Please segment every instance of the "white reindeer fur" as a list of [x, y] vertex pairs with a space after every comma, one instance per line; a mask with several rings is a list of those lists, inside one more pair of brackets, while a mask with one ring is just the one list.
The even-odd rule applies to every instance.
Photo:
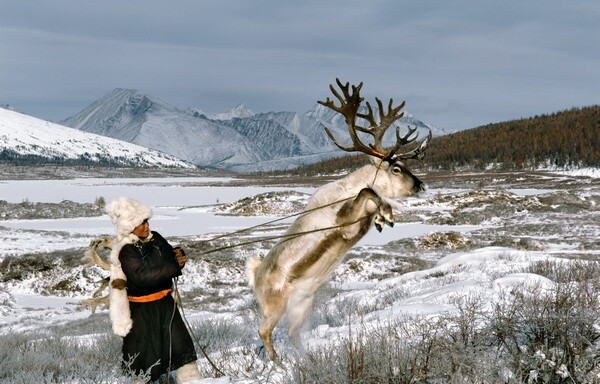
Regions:
[[[301, 216], [286, 230], [285, 235], [329, 227], [334, 225], [337, 213], [346, 198], [355, 197], [364, 188], [370, 187], [380, 196], [392, 199], [397, 197], [410, 195], [412, 192], [402, 186], [395, 186], [388, 175], [389, 164], [373, 157], [369, 157], [373, 164], [369, 164], [355, 171], [343, 178], [327, 184], [318, 189], [310, 198], [304, 210], [309, 210], [319, 207], [324, 207]], [[324, 232], [314, 232], [282, 243], [287, 255], [285, 259], [279, 258], [281, 273], [276, 280], [271, 281], [271, 288], [276, 291], [280, 291], [285, 283], [291, 266], [295, 265], [304, 255], [303, 250], [310, 244], [316, 243], [324, 236]], [[251, 288], [255, 286], [255, 275], [260, 263], [259, 259], [251, 257], [247, 263], [247, 274]], [[329, 206], [336, 201], [340, 202]]]
[[[306, 234], [282, 241], [276, 244], [262, 261], [255, 257], [249, 258], [246, 265], [249, 284], [253, 287], [263, 312], [263, 319], [259, 333], [272, 360], [276, 355], [271, 344], [271, 332], [282, 313], [277, 311], [285, 311], [291, 321], [289, 335], [297, 346], [301, 347], [297, 339], [299, 327], [304, 321], [310, 308], [316, 289], [326, 280], [341, 261], [349, 248], [356, 243], [363, 228], [358, 224], [347, 226], [340, 230], [333, 229]], [[371, 157], [372, 164], [367, 165], [339, 180], [330, 183], [318, 189], [308, 201], [305, 211], [311, 211], [299, 216], [286, 231], [286, 235], [332, 227], [340, 224], [338, 214], [342, 206], [359, 194], [364, 188], [371, 188], [379, 197], [379, 203], [367, 200], [364, 205], [362, 214], [374, 214], [382, 206], [388, 206], [384, 222], [390, 223], [393, 219], [390, 206], [385, 199], [413, 195], [414, 176], [408, 172], [402, 172], [402, 163], [389, 164], [378, 159]], [[304, 268], [302, 262], [307, 255], [321, 250], [319, 257]], [[292, 271], [300, 265], [301, 276], [291, 276]], [[280, 300], [288, 300], [284, 305]]]
[[310, 208], [320, 206], [348, 197], [356, 196], [360, 190], [366, 187], [372, 188], [378, 195], [392, 199], [411, 195], [412, 191], [406, 187], [404, 183], [394, 183], [391, 176], [388, 174], [390, 166], [388, 163], [374, 157], [369, 157], [372, 163], [362, 167], [343, 178], [324, 185], [316, 191], [308, 202], [307, 209]]

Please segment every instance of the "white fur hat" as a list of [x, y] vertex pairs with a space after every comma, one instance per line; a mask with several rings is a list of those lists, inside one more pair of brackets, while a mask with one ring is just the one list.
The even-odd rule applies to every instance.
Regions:
[[151, 209], [134, 200], [125, 197], [121, 197], [109, 203], [106, 209], [115, 228], [117, 236], [119, 239], [127, 236], [139, 225], [145, 220], [150, 218], [153, 215]]

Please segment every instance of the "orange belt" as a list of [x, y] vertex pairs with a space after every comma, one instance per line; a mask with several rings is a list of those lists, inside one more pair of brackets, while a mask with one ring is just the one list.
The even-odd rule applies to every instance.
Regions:
[[143, 303], [150, 302], [162, 299], [163, 298], [171, 292], [171, 289], [164, 289], [166, 290], [159, 291], [152, 294], [147, 295], [143, 296], [128, 296], [128, 300], [131, 302], [139, 303]]

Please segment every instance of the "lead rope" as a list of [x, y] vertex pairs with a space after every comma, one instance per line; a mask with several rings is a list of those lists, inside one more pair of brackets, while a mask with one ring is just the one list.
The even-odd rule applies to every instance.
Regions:
[[[213, 369], [218, 377], [226, 376], [216, 365], [209, 356], [204, 347], [200, 344], [200, 340], [195, 334], [185, 314], [183, 304], [177, 287], [178, 277], [173, 278], [173, 290], [175, 294], [174, 307], [169, 327], [169, 372], [171, 371], [172, 355], [172, 341], [171, 328], [175, 312], [178, 306], [187, 329], [206, 359]], [[354, 224], [370, 216], [366, 215], [354, 221], [338, 225], [290, 234], [286, 234], [262, 238], [257, 240], [250, 241], [217, 248], [199, 254], [204, 255], [228, 249], [268, 240], [281, 239], [285, 241], [308, 234], [334, 229], [340, 228]], [[296, 216], [301, 216], [310, 212], [320, 209], [355, 198], [357, 195], [341, 199], [325, 205], [306, 210], [253, 226], [213, 237], [205, 242], [213, 241], [222, 238], [245, 232]], [[170, 384], [170, 375], [167, 376], [167, 384]]]
[[[274, 223], [297, 216], [301, 216], [311, 212], [331, 206], [357, 197], [357, 194], [349, 197], [342, 199], [320, 206], [289, 215], [283, 217], [259, 224], [223, 234], [215, 236], [207, 240], [199, 241], [202, 243], [209, 243], [216, 240], [242, 233]], [[224, 246], [200, 253], [200, 256], [236, 247], [269, 240], [273, 240], [281, 238], [292, 238], [315, 232], [338, 228], [345, 225], [341, 225], [339, 226], [335, 226], [317, 229], [309, 231], [292, 234], [266, 237], [251, 241], [233, 244], [228, 246]], [[348, 224], [354, 224], [354, 222]]]
[[300, 211], [302, 212], [292, 214], [282, 217], [266, 222], [231, 232], [219, 235], [212, 238], [204, 241], [205, 242], [210, 242], [222, 238], [227, 237], [261, 227], [281, 221], [290, 218], [297, 216], [301, 216], [310, 212], [331, 206], [341, 202], [343, 202], [354, 198], [358, 196], [356, 195], [342, 199], [320, 206], [306, 210]]
[[[175, 314], [175, 312], [177, 309], [177, 300], [174, 300], [174, 303], [172, 312], [169, 324], [169, 363], [167, 371], [167, 384], [170, 384], [170, 380], [171, 376], [170, 375], [172, 364], [172, 327]], [[176, 292], [178, 298], [178, 294], [176, 289], [176, 285], [177, 277], [175, 277], [174, 280], [174, 292]]]
[[[337, 200], [333, 202], [296, 213], [292, 214], [276, 219], [249, 227], [243, 228], [239, 230], [222, 234], [201, 242], [205, 243], [237, 234], [242, 233], [271, 224], [290, 218], [297, 216], [301, 216], [311, 212], [331, 206], [357, 197], [358, 194], [343, 199]], [[221, 247], [200, 253], [200, 255], [204, 255], [240, 246], [271, 240], [283, 238], [287, 240], [307, 234], [338, 228], [353, 224], [363, 219], [362, 218], [357, 221], [340, 225], [317, 229], [308, 231], [285, 235], [285, 234], [276, 236], [266, 237], [260, 239]], [[376, 171], [372, 181], [367, 186], [372, 189], [379, 171], [384, 160], [382, 158], [376, 167]]]
[[176, 295], [175, 306], [180, 308], [181, 316], [185, 324], [188, 331], [193, 338], [199, 348], [215, 372], [217, 377], [221, 377], [226, 376], [216, 365], [211, 359], [205, 349], [200, 343], [200, 341], [193, 331], [185, 315], [181, 297], [179, 293], [177, 285], [178, 280], [175, 276], [173, 286], [174, 292]]
[[[176, 276], [173, 280], [173, 290], [176, 298], [174, 306], [179, 308], [183, 320], [190, 334], [218, 377], [226, 376], [216, 365], [209, 356], [204, 347], [200, 343], [200, 341], [193, 331], [191, 326], [186, 317], [182, 301], [177, 286], [178, 279]], [[311, 230], [288, 235], [276, 236], [270, 238], [286, 238], [286, 241], [306, 234], [333, 229], [339, 228], [351, 225], [361, 221], [372, 215], [365, 215], [354, 221], [335, 226]], [[206, 252], [204, 254], [218, 251], [219, 250], [236, 247], [260, 241], [264, 241], [264, 237], [263, 239], [237, 244], [231, 246], [223, 247]], [[171, 354], [172, 340], [170, 339], [169, 371], [170, 373], [171, 361]], [[171, 324], [168, 331], [171, 332]], [[174, 308], [173, 317], [176, 309]], [[172, 316], [171, 321], [174, 320]]]
[[330, 230], [340, 228], [354, 224], [370, 216], [371, 215], [366, 215], [354, 221], [334, 226], [319, 228], [311, 230], [306, 231], [280, 235], [260, 238], [255, 240], [248, 241], [212, 249], [211, 250], [200, 253], [200, 255], [204, 255], [224, 250], [269, 240], [282, 239], [285, 241], [289, 240], [308, 234]]

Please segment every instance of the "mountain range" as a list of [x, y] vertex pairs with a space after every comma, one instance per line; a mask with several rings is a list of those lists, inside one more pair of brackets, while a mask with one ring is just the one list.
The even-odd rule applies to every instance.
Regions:
[[0, 108], [0, 160], [10, 162], [75, 162], [81, 164], [89, 164], [98, 163], [115, 166], [175, 167], [192, 168], [194, 165], [170, 155], [127, 142], [66, 127], [17, 112], [12, 108]]
[[[311, 110], [303, 114], [288, 112], [253, 113], [242, 104], [227, 112], [214, 115], [207, 115], [197, 108], [178, 109], [160, 99], [132, 89], [116, 89], [85, 108], [79, 113], [60, 122], [62, 125], [130, 142], [167, 153], [201, 167], [209, 167], [242, 172], [265, 171], [277, 169], [288, 169], [345, 154], [336, 147], [326, 135], [323, 127], [328, 127], [341, 142], [349, 142], [347, 130], [342, 115], [318, 104]], [[415, 125], [424, 128], [429, 126], [410, 115], [399, 120], [400, 126]]]
[[[176, 159], [186, 166], [192, 164], [201, 168], [223, 169], [242, 173], [288, 169], [348, 154], [335, 146], [323, 130], [326, 126], [343, 145], [350, 142], [343, 116], [318, 104], [307, 113], [284, 112], [253, 113], [243, 103], [224, 113], [208, 115], [198, 108], [179, 109], [158, 98], [133, 89], [117, 88], [94, 102], [75, 115], [56, 123], [36, 123], [38, 127], [45, 126], [44, 132], [37, 135], [46, 138], [64, 134], [64, 129], [75, 129], [81, 134], [95, 134], [88, 139], [92, 142], [100, 137], [114, 139], [163, 153], [166, 159]], [[44, 140], [45, 144], [35, 143], [39, 157], [49, 152], [54, 158], [64, 151], [66, 159], [73, 146], [61, 144], [62, 140]], [[441, 135], [446, 133], [422, 122], [408, 113], [396, 122], [404, 131], [409, 126], [432, 130], [434, 135]], [[391, 144], [395, 141], [394, 129], [390, 129], [383, 142]], [[114, 156], [123, 159], [123, 151], [117, 150]], [[18, 124], [13, 130], [17, 135], [20, 130]], [[103, 152], [103, 156], [110, 156], [110, 149]], [[11, 106], [3, 106], [12, 110], [16, 113]], [[82, 156], [77, 151], [73, 155]], [[136, 162], [132, 157], [128, 162]], [[122, 147], [115, 144], [114, 148]]]

